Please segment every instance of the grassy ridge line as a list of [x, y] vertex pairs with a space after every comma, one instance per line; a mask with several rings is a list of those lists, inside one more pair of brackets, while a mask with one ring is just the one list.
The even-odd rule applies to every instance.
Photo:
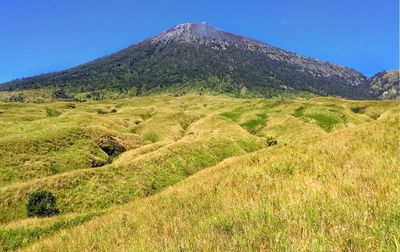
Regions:
[[130, 203], [116, 211], [84, 225], [80, 228], [74, 228], [28, 247], [25, 251], [80, 251], [85, 250], [108, 251], [135, 250], [256, 250], [314, 250], [397, 251], [400, 234], [400, 206], [396, 200], [400, 197], [400, 185], [398, 152], [399, 142], [398, 132], [399, 116], [398, 111], [396, 116], [387, 116], [383, 119], [358, 127], [332, 133], [317, 143], [313, 142], [290, 146], [277, 146], [270, 150], [263, 150], [243, 156], [231, 158], [213, 167], [203, 170], [156, 195]]
[[[108, 101], [107, 103], [97, 102], [77, 103], [75, 109], [70, 108], [70, 103], [60, 102], [45, 104], [0, 103], [0, 144], [0, 172], [0, 185], [2, 186], [19, 181], [26, 181], [34, 178], [57, 174], [73, 169], [90, 168], [90, 154], [105, 159], [94, 141], [101, 134], [110, 133], [122, 140], [129, 146], [135, 148], [139, 145], [148, 144], [152, 142], [168, 140], [175, 141], [182, 136], [182, 127], [186, 127], [203, 114], [211, 112], [215, 105], [235, 104], [239, 102], [220, 97], [188, 97], [176, 98], [165, 96], [138, 98], [131, 100]], [[63, 113], [57, 117], [49, 117], [46, 113], [47, 109], [56, 110]], [[112, 108], [118, 108], [118, 113], [99, 114], [98, 111], [112, 111]], [[75, 130], [79, 134], [69, 134]], [[84, 137], [79, 137], [82, 132]], [[163, 126], [161, 131], [159, 125]]]
[[[90, 167], [89, 153], [107, 160], [106, 154], [96, 145], [95, 140], [101, 136], [107, 134], [112, 133], [121, 139], [134, 140], [139, 141], [137, 135], [125, 132], [117, 126], [107, 127], [110, 121], [114, 121], [118, 125], [118, 120], [107, 118], [102, 118], [86, 113], [78, 112], [78, 115], [71, 115], [54, 119], [39, 119], [32, 122], [18, 123], [3, 130], [4, 134], [0, 138], [0, 169], [1, 173], [0, 178], [0, 187], [18, 181], [25, 180], [57, 174], [70, 170], [86, 168]], [[92, 121], [98, 123], [98, 126], [87, 125]], [[14, 128], [16, 132], [11, 133], [7, 132], [10, 128]]]
[[88, 158], [88, 152], [107, 160], [107, 155], [95, 144], [95, 135], [99, 135], [106, 134], [106, 131], [96, 130], [96, 133], [91, 133], [92, 130], [84, 129], [76, 127], [68, 127], [66, 128], [58, 128], [57, 131], [48, 130], [46, 137], [38, 136], [36, 138], [20, 137], [11, 136], [0, 139], [0, 152], [5, 154], [1, 161], [0, 171], [2, 175], [0, 179], [0, 186], [6, 186], [19, 181], [54, 175], [73, 170], [91, 167]]
[[4, 227], [0, 227], [0, 251], [12, 251], [25, 246], [36, 241], [44, 238], [61, 230], [81, 225], [86, 222], [93, 219], [98, 216], [104, 213], [101, 212], [88, 213], [69, 215], [52, 218], [42, 223], [33, 223], [29, 223], [29, 222], [24, 225], [14, 227], [10, 225]]
[[[199, 129], [210, 133], [201, 132], [197, 135], [189, 135], [190, 141], [181, 140], [167, 147], [163, 147], [155, 152], [138, 157], [134, 163], [130, 161], [123, 165], [111, 165], [104, 168], [73, 171], [68, 173], [1, 188], [0, 200], [5, 203], [0, 206], [0, 222], [6, 222], [18, 218], [23, 218], [26, 214], [25, 203], [30, 192], [40, 189], [44, 189], [54, 192], [58, 200], [59, 209], [63, 212], [68, 212], [95, 209], [103, 209], [114, 204], [121, 204], [133, 198], [149, 195], [190, 175], [203, 168], [214, 164], [228, 157], [259, 149], [260, 145], [256, 142], [256, 138], [243, 134], [243, 130], [238, 130], [235, 124], [228, 125], [218, 117], [212, 117], [211, 121], [204, 121], [203, 129]], [[220, 134], [225, 135], [228, 131], [231, 136], [222, 138]], [[206, 139], [202, 138], [207, 135]]]
[[[0, 190], [4, 189], [8, 189], [12, 190], [12, 188], [17, 188], [25, 185], [34, 184], [40, 183], [40, 181], [51, 180], [67, 176], [67, 177], [80, 176], [79, 174], [90, 172], [95, 172], [104, 169], [108, 169], [109, 167], [120, 166], [126, 167], [129, 162], [139, 161], [147, 159], [149, 155], [156, 151], [157, 151], [161, 148], [167, 149], [177, 143], [170, 140], [165, 140], [167, 141], [162, 141], [142, 146], [136, 149], [130, 150], [123, 153], [118, 157], [112, 165], [108, 165], [94, 169], [92, 168], [88, 168], [84, 169], [74, 170], [60, 174], [45, 177], [45, 178], [32, 179], [27, 182], [19, 182], [9, 185], [1, 187]], [[179, 141], [183, 141], [182, 137]], [[100, 133], [96, 130], [98, 135]]]
[[[29, 187], [35, 184], [45, 183], [49, 183], [53, 180], [57, 180], [60, 181], [67, 177], [76, 177], [83, 176], [87, 173], [95, 173], [105, 169], [106, 170], [118, 166], [121, 162], [118, 160], [127, 158], [125, 159], [131, 158], [131, 161], [141, 161], [141, 159], [146, 159], [147, 155], [149, 155], [158, 150], [162, 147], [168, 146], [175, 143], [167, 142], [159, 142], [152, 144], [143, 146], [143, 147], [125, 152], [120, 157], [115, 160], [115, 163], [96, 168], [97, 169], [91, 168], [87, 168], [74, 170], [62, 173], [63, 174], [58, 174], [41, 178], [32, 179], [26, 182], [18, 182], [5, 186], [1, 187], [0, 190], [11, 191], [18, 188], [23, 187]], [[122, 162], [125, 163], [125, 161]]]

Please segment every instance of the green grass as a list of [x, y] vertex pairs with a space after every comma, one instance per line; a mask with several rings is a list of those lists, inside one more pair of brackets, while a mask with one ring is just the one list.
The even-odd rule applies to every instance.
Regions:
[[159, 136], [157, 134], [153, 133], [148, 133], [143, 136], [143, 141], [148, 141], [154, 143], [158, 141], [159, 140]]
[[293, 114], [293, 116], [298, 117], [300, 117], [304, 115], [305, 107], [303, 106], [299, 106], [301, 107], [296, 108]]
[[[350, 101], [333, 98], [289, 99], [237, 99], [223, 96], [189, 95], [179, 97], [160, 95], [148, 97], [82, 102], [31, 103], [0, 103], [0, 242], [2, 251], [23, 248], [40, 251], [62, 249], [67, 250], [173, 250], [178, 248], [186, 250], [394, 250], [399, 241], [399, 206], [393, 199], [399, 198], [398, 155], [398, 101]], [[29, 194], [38, 190], [48, 190], [56, 196], [60, 215], [52, 218], [31, 219], [26, 216], [26, 205]], [[98, 142], [110, 135], [127, 150], [111, 158], [100, 147]], [[100, 167], [91, 167], [93, 159], [110, 162]], [[269, 148], [266, 141], [272, 136], [279, 143]]]
[[239, 113], [231, 112], [224, 112], [219, 115], [222, 115], [224, 117], [225, 117], [235, 122], [238, 122], [240, 118], [240, 114]]
[[85, 213], [87, 214], [76, 215], [78, 216], [56, 218], [55, 220], [49, 223], [45, 223], [41, 225], [33, 226], [8, 227], [4, 228], [0, 228], [0, 251], [11, 251], [22, 247], [39, 240], [56, 233], [60, 230], [66, 229], [77, 226], [81, 225], [99, 215], [101, 213]]
[[344, 111], [344, 108], [335, 104], [328, 104], [324, 106], [316, 105], [301, 106], [295, 109], [292, 115], [303, 120], [308, 121], [310, 120], [327, 132], [331, 132], [336, 125], [342, 124], [346, 126], [348, 122], [348, 116], [346, 111]]
[[267, 118], [267, 114], [265, 113], [259, 113], [261, 114], [256, 114], [256, 118], [254, 119], [249, 120], [241, 124], [241, 126], [245, 128], [247, 130], [252, 134], [256, 134], [258, 132], [259, 128], [265, 126], [266, 124]]
[[63, 113], [53, 108], [46, 108], [47, 115], [50, 117], [57, 117]]
[[[329, 132], [333, 129], [334, 125], [335, 125], [341, 122], [341, 120], [333, 116], [331, 116], [328, 114], [324, 114], [320, 113], [322, 114], [312, 114], [308, 116], [310, 118], [316, 121], [317, 125], [324, 129], [325, 131]], [[344, 120], [345, 122], [345, 119]]]

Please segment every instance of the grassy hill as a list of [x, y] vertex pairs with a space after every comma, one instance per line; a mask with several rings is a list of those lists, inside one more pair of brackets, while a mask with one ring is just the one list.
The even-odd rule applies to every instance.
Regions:
[[[249, 250], [396, 250], [400, 241], [400, 199], [399, 146], [399, 101], [352, 101], [333, 98], [287, 99], [238, 99], [221, 96], [188, 95], [179, 97], [160, 95], [156, 96], [100, 101], [80, 102], [24, 103], [0, 103], [0, 250], [13, 250], [19, 248], [36, 251], [73, 250], [119, 251], [126, 250]], [[48, 218], [27, 218], [26, 206], [29, 194], [38, 190], [48, 190], [56, 196], [61, 215]]]

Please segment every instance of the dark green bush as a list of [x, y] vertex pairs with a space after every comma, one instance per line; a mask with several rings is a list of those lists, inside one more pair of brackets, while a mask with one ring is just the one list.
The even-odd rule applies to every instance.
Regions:
[[43, 191], [38, 191], [32, 193], [29, 198], [27, 206], [27, 213], [29, 217], [37, 216], [42, 217], [50, 216], [54, 215], [59, 214], [59, 210], [56, 205], [56, 199], [52, 193], [51, 192]]

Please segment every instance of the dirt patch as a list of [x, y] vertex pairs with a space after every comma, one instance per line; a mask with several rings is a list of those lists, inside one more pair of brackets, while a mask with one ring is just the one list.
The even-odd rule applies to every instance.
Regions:
[[103, 159], [93, 155], [90, 155], [89, 157], [90, 167], [93, 167], [94, 168], [103, 166], [107, 164], [107, 161]]
[[97, 144], [107, 155], [112, 156], [116, 156], [120, 154], [121, 153], [126, 151], [126, 148], [115, 138], [111, 135], [105, 135], [97, 140], [96, 142]]
[[366, 110], [368, 106], [363, 106], [359, 107], [355, 107], [351, 108], [352, 112], [356, 113], [361, 114], [365, 113], [365, 109]]

